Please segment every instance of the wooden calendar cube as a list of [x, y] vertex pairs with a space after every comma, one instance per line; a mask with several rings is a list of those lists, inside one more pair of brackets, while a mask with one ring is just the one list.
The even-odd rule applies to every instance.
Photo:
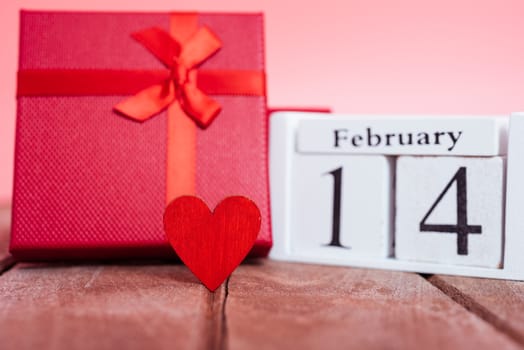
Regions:
[[500, 157], [418, 157], [402, 156], [397, 159], [396, 186], [396, 240], [395, 255], [397, 259], [424, 262], [497, 268], [502, 268], [505, 169], [504, 158]]
[[290, 183], [291, 188], [290, 217], [290, 243], [292, 253], [297, 255], [318, 256], [336, 259], [344, 259], [350, 256], [385, 257], [389, 255], [391, 250], [392, 180], [393, 172], [391, 160], [383, 156], [323, 156], [298, 154], [293, 160], [293, 179]]
[[507, 170], [507, 184], [505, 228], [505, 240], [504, 269], [511, 273], [524, 274], [524, 257], [523, 253], [524, 243], [524, 180], [524, 113], [515, 113], [510, 117], [509, 132]]
[[271, 252], [272, 257], [280, 258], [292, 256], [300, 260], [330, 263], [344, 263], [353, 259], [387, 258], [391, 253], [392, 245], [392, 211], [393, 197], [392, 192], [394, 173], [393, 158], [380, 155], [369, 155], [311, 154], [296, 149], [292, 131], [299, 118], [278, 118], [272, 120], [271, 167], [271, 182], [273, 229], [276, 244]]

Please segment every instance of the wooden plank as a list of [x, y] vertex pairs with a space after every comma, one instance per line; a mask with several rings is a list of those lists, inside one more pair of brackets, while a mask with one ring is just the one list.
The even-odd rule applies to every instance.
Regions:
[[475, 349], [520, 348], [514, 341], [456, 303], [417, 274], [398, 272], [260, 261], [249, 265], [242, 265], [230, 278], [225, 308], [226, 312], [227, 343], [230, 349], [346, 349], [351, 348], [364, 349], [423, 349], [468, 348]]
[[79, 265], [75, 266], [19, 264], [0, 277], [0, 342], [2, 350], [19, 349], [168, 349], [216, 349], [221, 342], [221, 307], [225, 293], [223, 286], [213, 295], [182, 265]]
[[505, 333], [524, 346], [524, 282], [498, 280], [451, 276], [436, 275], [429, 278], [429, 281], [465, 307], [483, 319], [492, 324], [500, 331]]
[[0, 274], [14, 265], [14, 261], [8, 252], [9, 240], [10, 234], [11, 212], [11, 206], [2, 204], [0, 207]]

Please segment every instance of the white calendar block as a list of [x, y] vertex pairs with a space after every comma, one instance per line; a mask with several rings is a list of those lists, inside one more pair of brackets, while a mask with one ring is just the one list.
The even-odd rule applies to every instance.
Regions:
[[294, 118], [287, 118], [287, 113], [280, 113], [282, 118], [272, 117], [271, 126], [270, 158], [272, 209], [272, 219], [274, 238], [274, 246], [271, 252], [272, 257], [287, 257], [291, 256], [308, 261], [327, 261], [333, 263], [388, 257], [391, 253], [392, 243], [392, 211], [393, 197], [392, 192], [394, 173], [393, 160], [384, 156], [313, 155], [296, 152], [295, 132], [298, 120]]
[[391, 160], [383, 156], [324, 156], [299, 154], [291, 160], [291, 176], [293, 180], [289, 183], [291, 195], [290, 208], [290, 249], [293, 254], [313, 257], [318, 256], [338, 260], [353, 257], [387, 257], [391, 251], [392, 187], [393, 169]]
[[[279, 260], [443, 274], [524, 280], [524, 154], [524, 114], [507, 117], [472, 116], [467, 118], [438, 116], [426, 117], [386, 116], [348, 116], [295, 112], [278, 112], [270, 117], [270, 183], [273, 243], [270, 258]], [[403, 132], [434, 134], [434, 143], [406, 144], [388, 148], [388, 134], [398, 135]], [[340, 216], [338, 241], [333, 239], [336, 197], [340, 192]], [[506, 148], [508, 155], [508, 178], [506, 212], [506, 229], [504, 233], [505, 159]], [[379, 214], [391, 210], [391, 197], [396, 196], [397, 223], [391, 224], [395, 217]], [[346, 141], [345, 149], [334, 149], [334, 127], [349, 129], [338, 133], [339, 146]], [[379, 141], [375, 134], [380, 134], [382, 146], [367, 150], [359, 147], [365, 142], [372, 147]], [[452, 132], [445, 144], [440, 132]], [[401, 139], [397, 136], [390, 136], [390, 146]], [[387, 235], [393, 225], [393, 245]], [[508, 119], [510, 119], [508, 148], [506, 133]], [[394, 191], [388, 193], [391, 183], [396, 184]], [[391, 163], [396, 165], [395, 174], [391, 169]], [[404, 155], [396, 158], [388, 155]], [[389, 173], [389, 181], [384, 176]]]
[[295, 113], [300, 119], [297, 129], [297, 150], [302, 153], [321, 154], [369, 154], [392, 155], [435, 155], [458, 156], [494, 156], [506, 154], [508, 120], [507, 116], [390, 116], [333, 115], [329, 116], [309, 113]]
[[452, 157], [412, 157], [404, 156], [397, 159], [396, 186], [396, 242], [395, 255], [397, 259], [446, 264], [501, 268], [503, 244], [503, 221], [505, 193], [504, 159], [500, 157], [480, 158]]
[[524, 113], [515, 113], [510, 117], [507, 171], [506, 217], [505, 222], [505, 260], [504, 267], [508, 272], [516, 274], [520, 273], [524, 273], [524, 176]]

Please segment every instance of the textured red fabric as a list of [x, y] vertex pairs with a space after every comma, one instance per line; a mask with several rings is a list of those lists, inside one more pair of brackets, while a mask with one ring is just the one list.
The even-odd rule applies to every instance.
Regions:
[[[11, 252], [17, 257], [25, 259], [102, 258], [145, 256], [157, 257], [172, 256], [162, 228], [162, 217], [165, 206], [166, 117], [163, 113], [143, 124], [114, 114], [111, 107], [126, 96], [84, 96], [80, 97], [19, 97], [18, 104]], [[161, 63], [129, 37], [132, 32], [153, 26], [169, 29], [169, 14], [140, 14], [23, 12], [21, 20], [20, 69], [162, 69]], [[196, 191], [212, 208], [225, 196], [244, 195], [256, 202], [262, 213], [262, 228], [253, 251], [257, 255], [266, 255], [271, 243], [269, 217], [265, 97], [213, 96], [222, 106], [223, 111], [206, 131], [199, 130], [197, 137]], [[198, 16], [201, 23], [209, 26], [224, 43], [222, 50], [206, 63], [206, 69], [264, 69], [261, 15], [237, 15], [207, 14]]]
[[[197, 129], [197, 155], [196, 174], [208, 173], [211, 168], [213, 176], [196, 176], [196, 191], [207, 203], [213, 209], [225, 196], [238, 195], [247, 196], [258, 205], [263, 219], [259, 236], [256, 245], [266, 246], [268, 251], [271, 244], [271, 238], [268, 177], [268, 165], [266, 102], [264, 97], [215, 96], [215, 98], [222, 106], [222, 112], [206, 130]], [[231, 69], [264, 70], [263, 18], [259, 15], [235, 16], [228, 17], [217, 15], [201, 15], [199, 24], [209, 26], [220, 35], [223, 44], [224, 55], [216, 55], [206, 62], [206, 69]], [[232, 57], [229, 61], [226, 57]]]

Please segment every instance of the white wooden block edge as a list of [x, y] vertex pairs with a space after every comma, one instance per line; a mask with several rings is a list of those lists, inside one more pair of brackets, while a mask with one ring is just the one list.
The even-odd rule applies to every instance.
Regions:
[[298, 126], [297, 143], [297, 151], [301, 153], [332, 154], [360, 154], [405, 155], [472, 156], [494, 156], [506, 154], [508, 121], [508, 116], [478, 116], [458, 115], [454, 116], [412, 115], [401, 116], [391, 115], [335, 115], [301, 112], [288, 113], [288, 116], [301, 116]]
[[[291, 252], [289, 241], [290, 234], [290, 189], [288, 185], [290, 173], [288, 165], [296, 146], [296, 132], [302, 114], [275, 113], [271, 116], [270, 145], [270, 188], [272, 204], [273, 247], [269, 255], [270, 259], [294, 262], [381, 269], [434, 274], [443, 274], [500, 279], [519, 280], [524, 281], [524, 221], [520, 220], [523, 225], [508, 226], [505, 233], [504, 260], [504, 267], [500, 269], [403, 261], [394, 258], [366, 259], [358, 257], [349, 257], [345, 259], [329, 259], [318, 257], [306, 256]], [[517, 121], [512, 117], [510, 123], [509, 147], [514, 153], [508, 155], [508, 166], [513, 159], [524, 159], [524, 113], [515, 113]], [[519, 179], [524, 178], [524, 163], [522, 173], [508, 174], [508, 186], [518, 186], [512, 189], [506, 201], [514, 197], [519, 198], [523, 204], [522, 208], [524, 211], [524, 182]], [[505, 221], [524, 216], [517, 208], [509, 209]], [[514, 150], [521, 146], [518, 155]]]
[[524, 273], [524, 168], [524, 113], [513, 113], [510, 122], [508, 149], [511, 153], [508, 152], [507, 167], [506, 190], [506, 205], [504, 253], [504, 270], [511, 271], [520, 276]]

